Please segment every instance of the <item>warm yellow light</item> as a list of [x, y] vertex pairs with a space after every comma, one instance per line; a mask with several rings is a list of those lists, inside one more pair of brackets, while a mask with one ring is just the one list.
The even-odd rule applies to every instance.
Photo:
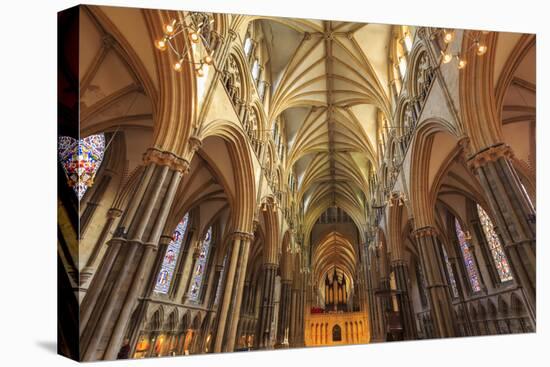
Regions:
[[174, 20], [168, 24], [165, 25], [164, 30], [167, 35], [172, 35], [174, 33], [175, 29], [175, 20]]
[[174, 62], [173, 68], [175, 71], [180, 72], [182, 69], [183, 64], [183, 60], [180, 60], [175, 63]]
[[449, 43], [453, 41], [454, 37], [454, 32], [445, 30], [444, 33], [444, 38], [443, 38], [445, 43]]
[[467, 61], [458, 57], [457, 56], [458, 62], [458, 69], [462, 69], [466, 66], [467, 62]]
[[204, 75], [204, 71], [202, 67], [202, 66], [196, 69], [197, 74], [199, 77], [203, 77]]
[[203, 60], [205, 64], [209, 65], [212, 64], [213, 59], [212, 58], [210, 55], [206, 55], [204, 58], [204, 60]]
[[452, 54], [447, 52], [447, 53], [442, 52], [442, 62], [445, 64], [449, 63], [452, 59]]
[[194, 43], [198, 43], [199, 39], [199, 38], [198, 34], [194, 31], [190, 31], [189, 33], [189, 37], [192, 42]]
[[479, 44], [478, 42], [477, 47], [477, 55], [480, 55], [478, 56], [484, 55], [487, 51], [487, 46], [483, 44]]
[[161, 51], [162, 51], [166, 50], [167, 46], [167, 42], [165, 38], [158, 40], [155, 43], [155, 47]]

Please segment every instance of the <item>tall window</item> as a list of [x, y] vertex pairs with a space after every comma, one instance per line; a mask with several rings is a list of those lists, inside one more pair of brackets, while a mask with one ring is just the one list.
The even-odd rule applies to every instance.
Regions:
[[177, 262], [183, 240], [184, 239], [188, 224], [189, 215], [188, 212], [178, 224], [172, 235], [172, 239], [168, 245], [156, 282], [154, 291], [157, 293], [167, 294], [170, 288], [170, 285]]
[[199, 298], [201, 287], [210, 249], [212, 240], [212, 226], [210, 226], [207, 231], [205, 237], [200, 245], [199, 254], [195, 267], [193, 274], [192, 282], [190, 286], [189, 299], [196, 302]]
[[255, 59], [252, 68], [252, 75], [253, 79], [257, 84], [257, 82], [259, 79], [260, 69], [260, 65], [258, 59]]
[[447, 271], [452, 294], [453, 297], [456, 298], [459, 296], [458, 290], [456, 282], [453, 271], [452, 266], [450, 262], [446, 251], [444, 247], [445, 246], [441, 246]]
[[[428, 303], [427, 300], [427, 293], [426, 295], [427, 284], [421, 265], [418, 261], [416, 264], [417, 280], [421, 301], [422, 307], [426, 307]], [[378, 261], [374, 263], [378, 264]]]
[[409, 31], [407, 31], [404, 35], [403, 40], [405, 47], [408, 53], [409, 52], [410, 52], [412, 48], [412, 40], [411, 35]]
[[400, 75], [402, 80], [406, 77], [405, 76], [407, 68], [407, 60], [405, 56], [404, 55], [399, 57], [399, 65], [398, 63]]
[[246, 56], [249, 56], [252, 49], [252, 44], [253, 46], [252, 39], [249, 37], [248, 36], [245, 40], [244, 45], [244, 52]]
[[266, 85], [265, 81], [261, 82], [260, 81], [258, 88], [258, 94], [259, 98], [263, 103], [264, 98]]
[[510, 267], [498, 236], [494, 229], [494, 225], [485, 210], [477, 203], [477, 210], [483, 231], [487, 242], [501, 282], [505, 282], [513, 279]]
[[67, 178], [68, 184], [75, 192], [79, 200], [81, 200], [88, 188], [92, 186], [96, 174], [102, 162], [106, 148], [105, 143], [105, 137], [103, 133], [92, 135], [79, 140], [66, 136], [62, 136], [58, 138], [58, 156]]
[[462, 228], [457, 218], [455, 218], [455, 227], [457, 236], [459, 243], [460, 248], [466, 268], [469, 279], [473, 292], [477, 292], [481, 290], [478, 272], [475, 262], [474, 256], [471, 252], [470, 245]]

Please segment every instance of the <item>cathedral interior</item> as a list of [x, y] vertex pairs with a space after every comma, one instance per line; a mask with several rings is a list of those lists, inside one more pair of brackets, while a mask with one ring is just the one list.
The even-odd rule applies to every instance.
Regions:
[[59, 352], [82, 361], [159, 357], [196, 354], [534, 332], [536, 328], [536, 121], [535, 34], [526, 34], [335, 21], [81, 5], [59, 14], [59, 77], [58, 202]]

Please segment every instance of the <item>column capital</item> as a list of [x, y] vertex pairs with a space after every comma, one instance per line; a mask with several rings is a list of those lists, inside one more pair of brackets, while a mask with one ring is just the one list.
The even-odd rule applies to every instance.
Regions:
[[179, 157], [173, 153], [166, 151], [162, 151], [156, 148], [149, 148], [143, 157], [143, 161], [145, 165], [152, 163], [163, 166], [167, 166], [172, 169], [186, 174], [189, 170], [190, 163], [186, 159]]
[[514, 156], [512, 149], [507, 145], [503, 143], [500, 143], [495, 145], [485, 148], [471, 156], [468, 160], [468, 166], [472, 169], [476, 169], [485, 166], [488, 162], [493, 162], [501, 158], [505, 158], [512, 159]]
[[252, 233], [241, 231], [235, 231], [230, 235], [233, 240], [239, 239], [242, 240], [248, 240], [252, 241], [254, 238], [254, 234]]
[[400, 259], [394, 259], [396, 260], [392, 260], [390, 264], [390, 267], [407, 266], [408, 266], [408, 264], [406, 260]]
[[278, 264], [274, 263], [263, 263], [262, 266], [263, 269], [269, 270], [273, 270], [278, 268], [279, 266]]
[[114, 219], [121, 216], [122, 212], [122, 210], [115, 208], [110, 208], [107, 213], [107, 217], [111, 219]]
[[426, 227], [419, 228], [413, 231], [415, 238], [428, 237], [437, 236], [438, 232], [437, 229], [431, 226], [424, 226]]

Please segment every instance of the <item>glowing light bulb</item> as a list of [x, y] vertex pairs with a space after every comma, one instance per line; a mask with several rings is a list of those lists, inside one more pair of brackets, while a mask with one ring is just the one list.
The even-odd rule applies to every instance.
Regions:
[[485, 54], [487, 51], [487, 46], [483, 44], [479, 44], [478, 42], [477, 49], [477, 55], [481, 56]]
[[183, 64], [183, 60], [180, 60], [175, 63], [174, 62], [173, 68], [175, 71], [180, 72], [182, 70]]
[[461, 58], [457, 56], [458, 64], [458, 69], [462, 69], [466, 66], [467, 62], [465, 59], [461, 59]]
[[175, 29], [175, 20], [172, 20], [171, 22], [165, 25], [164, 30], [167, 35], [172, 35], [174, 33]]
[[161, 39], [156, 41], [155, 43], [155, 47], [161, 51], [162, 51], [166, 50], [167, 46], [167, 40], [164, 38]]
[[442, 52], [442, 62], [445, 64], [449, 63], [452, 59], [452, 54], [447, 52], [447, 53]]
[[204, 71], [202, 67], [202, 64], [200, 67], [196, 69], [197, 74], [199, 77], [203, 77], [204, 75]]
[[189, 37], [192, 42], [194, 43], [198, 43], [199, 39], [199, 38], [198, 34], [194, 31], [190, 31], [189, 33]]
[[443, 38], [445, 43], [449, 43], [453, 41], [454, 37], [454, 32], [450, 31], [444, 31], [444, 38]]
[[213, 60], [213, 59], [210, 55], [206, 55], [203, 60], [205, 64], [209, 65], [212, 64]]

